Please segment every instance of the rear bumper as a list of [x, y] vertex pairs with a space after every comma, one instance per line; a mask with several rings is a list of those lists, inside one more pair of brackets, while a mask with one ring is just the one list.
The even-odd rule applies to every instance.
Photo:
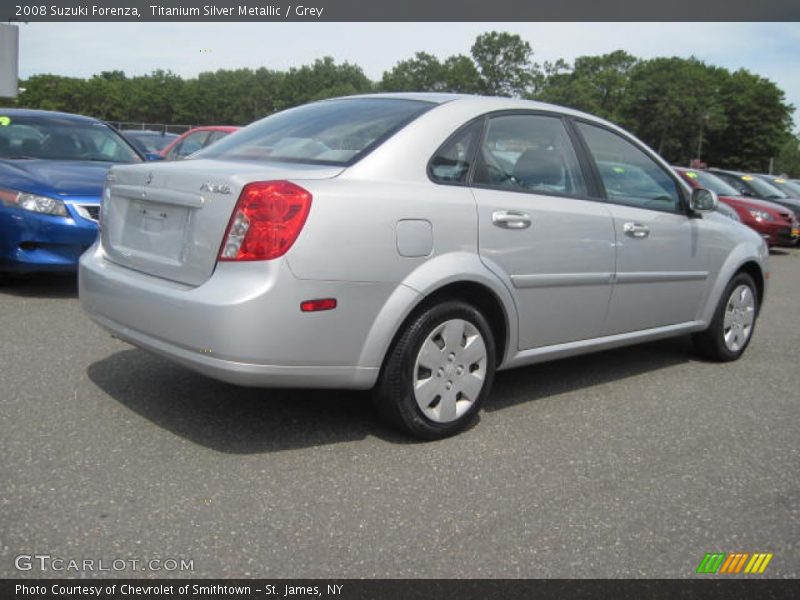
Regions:
[[299, 366], [256, 364], [222, 359], [189, 350], [131, 329], [101, 316], [92, 316], [94, 321], [109, 331], [116, 337], [131, 344], [167, 358], [175, 362], [211, 378], [242, 386], [263, 387], [368, 389], [373, 386], [377, 376], [377, 369], [357, 367], [306, 365]]
[[[190, 287], [148, 275], [114, 264], [105, 258], [100, 245], [96, 244], [80, 259], [79, 292], [82, 307], [93, 320], [122, 340], [165, 357], [212, 378], [243, 386], [369, 389], [378, 377], [379, 365], [359, 365], [359, 358], [374, 320], [393, 288], [389, 285], [300, 280], [295, 278], [284, 261], [219, 264], [211, 277], [199, 287]], [[301, 301], [322, 297], [336, 297], [339, 304], [335, 310], [315, 313], [300, 312]]]
[[[80, 255], [94, 243], [98, 229], [94, 222], [83, 218], [76, 214], [71, 218], [40, 214], [18, 208], [3, 206], [0, 210], [0, 270], [22, 274], [40, 272], [75, 272]], [[68, 209], [72, 215], [74, 208], [68, 205]]]

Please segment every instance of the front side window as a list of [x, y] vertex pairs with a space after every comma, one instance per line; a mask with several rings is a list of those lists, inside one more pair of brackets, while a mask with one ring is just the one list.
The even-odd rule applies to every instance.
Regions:
[[586, 188], [575, 152], [561, 119], [552, 115], [499, 115], [490, 119], [478, 156], [474, 179], [474, 184], [519, 191], [524, 191], [548, 195], [585, 196]]
[[275, 161], [338, 165], [343, 166], [353, 163], [398, 130], [436, 105], [425, 101], [384, 98], [345, 98], [312, 103], [278, 113], [261, 120], [203, 150], [197, 157], [228, 160]]
[[619, 135], [603, 128], [580, 122], [576, 125], [583, 136], [596, 164], [609, 201], [642, 208], [673, 212], [681, 212], [680, 194], [676, 183], [661, 166], [643, 151], [632, 143]]

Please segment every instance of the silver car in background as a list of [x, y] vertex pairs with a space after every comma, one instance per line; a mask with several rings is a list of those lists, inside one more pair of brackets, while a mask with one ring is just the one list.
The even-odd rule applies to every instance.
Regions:
[[372, 389], [377, 410], [395, 425], [425, 440], [449, 436], [471, 423], [489, 393], [495, 371], [618, 346], [692, 333], [701, 352], [717, 360], [735, 360], [748, 346], [768, 280], [767, 247], [756, 233], [714, 212], [717, 197], [705, 189], [691, 191], [656, 154], [617, 126], [580, 112], [532, 101], [437, 94], [393, 94], [350, 97], [317, 102], [269, 116], [181, 163], [113, 167], [105, 187], [99, 240], [80, 260], [80, 302], [89, 316], [116, 336], [214, 378], [246, 386]]

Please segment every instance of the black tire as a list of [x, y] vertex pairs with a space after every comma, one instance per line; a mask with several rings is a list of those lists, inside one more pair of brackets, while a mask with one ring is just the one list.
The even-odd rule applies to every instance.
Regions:
[[[381, 416], [391, 425], [420, 439], [429, 440], [441, 439], [456, 434], [470, 425], [475, 419], [485, 399], [490, 392], [495, 372], [496, 353], [494, 340], [490, 326], [484, 316], [474, 307], [460, 300], [447, 300], [418, 312], [409, 319], [390, 349], [385, 361], [377, 384], [373, 391], [373, 403]], [[482, 377], [483, 385], [470, 406], [468, 396], [457, 397], [453, 402], [469, 405], [464, 413], [446, 422], [438, 422], [426, 416], [416, 399], [414, 385], [423, 367], [415, 372], [418, 356], [424, 343], [445, 324], [454, 320], [458, 323], [464, 321], [471, 325], [480, 335], [485, 348], [485, 362], [467, 365], [471, 375]], [[458, 385], [457, 377], [468, 378], [463, 365], [456, 365], [457, 358], [451, 367], [445, 362], [444, 369], [460, 369], [460, 372], [445, 373], [436, 385]], [[438, 402], [434, 399], [427, 410], [436, 410], [435, 403], [445, 402], [440, 395]], [[431, 373], [430, 378], [438, 377], [441, 369]], [[449, 358], [442, 349], [443, 362]], [[445, 380], [451, 376], [455, 384]]]
[[[731, 280], [726, 287], [721, 297], [709, 327], [704, 331], [693, 336], [693, 341], [698, 352], [708, 358], [716, 361], [725, 362], [737, 360], [744, 352], [748, 346], [753, 335], [759, 311], [758, 291], [753, 278], [745, 272], [739, 272]], [[752, 324], [744, 342], [739, 348], [731, 349], [725, 341], [726, 329], [724, 323], [725, 317], [733, 292], [742, 285], [747, 286], [753, 299], [753, 319]]]

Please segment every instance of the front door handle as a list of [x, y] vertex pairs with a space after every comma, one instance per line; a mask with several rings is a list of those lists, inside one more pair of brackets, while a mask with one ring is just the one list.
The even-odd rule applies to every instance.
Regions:
[[625, 234], [631, 237], [640, 239], [645, 238], [649, 236], [650, 232], [649, 228], [645, 225], [640, 224], [632, 222], [628, 222], [623, 225], [623, 230]]
[[531, 219], [529, 215], [525, 213], [517, 211], [494, 211], [492, 214], [492, 222], [495, 226], [508, 229], [523, 229], [529, 227], [531, 224]]

